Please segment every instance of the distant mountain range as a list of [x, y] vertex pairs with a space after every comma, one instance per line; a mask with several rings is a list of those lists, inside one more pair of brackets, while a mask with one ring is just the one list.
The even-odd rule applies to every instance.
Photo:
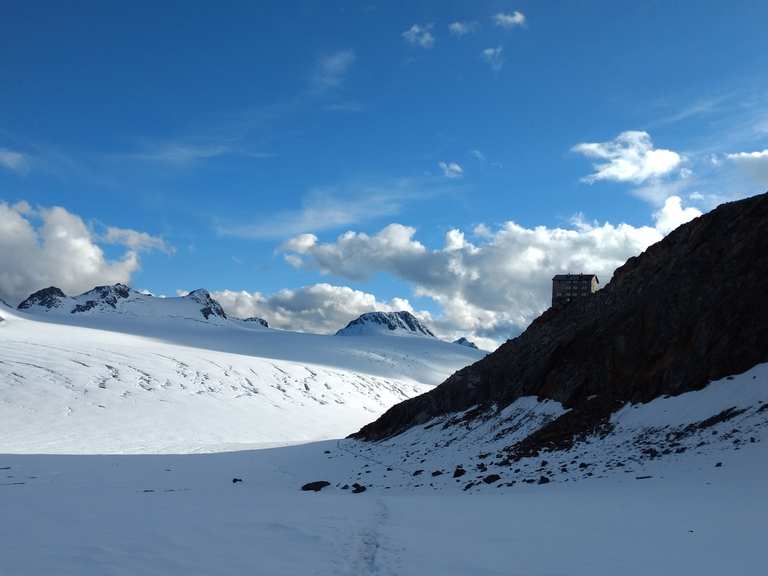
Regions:
[[[28, 313], [54, 316], [150, 319], [156, 320], [160, 318], [195, 320], [220, 325], [234, 323], [251, 328], [269, 328], [268, 321], [258, 317], [240, 318], [228, 317], [220, 304], [204, 289], [198, 289], [179, 297], [158, 297], [135, 290], [124, 284], [119, 283], [111, 286], [98, 286], [78, 296], [68, 296], [58, 287], [49, 287], [35, 292], [17, 306], [18, 310]], [[431, 329], [409, 311], [377, 312], [364, 313], [335, 333], [340, 336], [390, 335], [401, 336], [405, 335], [437, 338]], [[463, 337], [453, 343], [477, 349], [475, 344]]]
[[57, 314], [85, 314], [89, 315], [110, 314], [119, 314], [136, 317], [147, 316], [155, 317], [159, 316], [170, 317], [200, 319], [214, 322], [227, 320], [227, 315], [217, 301], [204, 289], [195, 290], [182, 297], [160, 298], [134, 290], [123, 284], [117, 284], [110, 286], [98, 286], [91, 290], [74, 297], [67, 296], [57, 287], [45, 288], [34, 293], [18, 305], [18, 309], [30, 313]]

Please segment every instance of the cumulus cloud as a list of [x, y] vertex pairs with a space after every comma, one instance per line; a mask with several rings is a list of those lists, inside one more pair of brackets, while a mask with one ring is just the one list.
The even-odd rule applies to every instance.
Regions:
[[[60, 207], [32, 209], [25, 203], [11, 205], [0, 201], [0, 295], [10, 301], [17, 302], [36, 290], [52, 285], [57, 286], [68, 293], [80, 293], [98, 284], [110, 284], [118, 282], [129, 282], [132, 274], [139, 268], [138, 246], [128, 249], [119, 259], [113, 260], [106, 258], [97, 238], [80, 217]], [[142, 243], [142, 233], [133, 231], [135, 236], [121, 234], [124, 245], [131, 241]], [[145, 244], [142, 249], [150, 248]]]
[[5, 148], [0, 148], [0, 167], [18, 173], [25, 173], [28, 168], [28, 160], [26, 156], [19, 152]]
[[734, 163], [762, 185], [768, 185], [768, 149], [760, 151], [743, 152], [727, 154], [726, 158]]
[[325, 283], [319, 283], [292, 290], [286, 289], [267, 295], [258, 292], [236, 291], [226, 290], [212, 293], [229, 315], [241, 318], [254, 316], [266, 319], [271, 327], [318, 333], [333, 333], [363, 313], [377, 311], [397, 311], [404, 310], [415, 312], [407, 299], [397, 298], [384, 302], [380, 301], [372, 294], [344, 286], [337, 286]]
[[436, 40], [431, 32], [433, 25], [431, 24], [422, 25], [414, 24], [407, 30], [402, 33], [402, 37], [410, 44], [419, 46], [426, 49], [432, 48]]
[[521, 12], [517, 10], [511, 13], [496, 13], [493, 18], [495, 24], [500, 27], [507, 29], [523, 26], [526, 21], [525, 15]]
[[315, 90], [326, 90], [338, 87], [343, 83], [346, 75], [356, 59], [356, 53], [352, 50], [342, 50], [325, 55], [319, 58], [316, 63], [312, 76], [312, 85]]
[[108, 227], [104, 236], [104, 241], [111, 244], [117, 244], [125, 246], [135, 251], [148, 251], [157, 250], [169, 254], [173, 254], [176, 250], [166, 242], [163, 238], [151, 235], [147, 233], [129, 229], [114, 227]]
[[438, 165], [442, 171], [444, 176], [448, 178], [453, 179], [460, 178], [463, 174], [463, 168], [457, 163], [453, 162], [449, 162], [439, 161]]
[[703, 213], [695, 208], [691, 207], [683, 208], [681, 198], [677, 196], [672, 196], [666, 199], [663, 207], [654, 214], [657, 229], [660, 233], [665, 235], [685, 223], [701, 215]]
[[470, 34], [476, 31], [479, 26], [477, 22], [471, 21], [455, 21], [450, 23], [448, 27], [450, 34], [455, 36], [460, 37]]
[[503, 47], [499, 46], [495, 48], [487, 48], [483, 50], [481, 54], [484, 61], [486, 61], [490, 65], [493, 70], [499, 70], [503, 67], [504, 61]]
[[515, 335], [550, 305], [551, 276], [558, 273], [573, 272], [597, 273], [603, 283], [609, 280], [615, 268], [660, 239], [675, 226], [700, 214], [697, 210], [683, 207], [680, 198], [669, 199], [654, 217], [654, 225], [637, 227], [626, 224], [590, 223], [578, 218], [567, 228], [525, 227], [510, 221], [493, 230], [485, 226], [478, 227], [469, 235], [459, 229], [447, 232], [442, 248], [430, 249], [415, 238], [416, 229], [399, 224], [391, 224], [373, 235], [349, 231], [330, 243], [319, 243], [316, 238], [285, 244], [294, 265], [353, 280], [364, 280], [379, 272], [389, 273], [411, 284], [416, 295], [429, 297], [441, 305], [443, 314], [431, 322], [438, 333], [448, 336], [470, 335], [488, 346]]
[[582, 179], [590, 183], [601, 180], [628, 182], [639, 184], [668, 175], [680, 167], [683, 161], [683, 156], [671, 150], [655, 148], [649, 134], [644, 131], [625, 131], [618, 135], [614, 140], [596, 143], [580, 143], [573, 147], [573, 151], [598, 161], [593, 164], [594, 173]]

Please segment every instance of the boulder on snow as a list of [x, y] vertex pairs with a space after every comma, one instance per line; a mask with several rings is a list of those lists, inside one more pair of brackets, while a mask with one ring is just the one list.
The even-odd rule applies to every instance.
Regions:
[[301, 488], [302, 491], [311, 491], [318, 492], [331, 484], [327, 481], [315, 481], [303, 485]]

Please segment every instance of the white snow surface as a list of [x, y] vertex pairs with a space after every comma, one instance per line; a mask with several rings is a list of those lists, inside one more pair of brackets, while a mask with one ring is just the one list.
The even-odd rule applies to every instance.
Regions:
[[[478, 493], [421, 488], [388, 488], [378, 483], [357, 495], [336, 486], [334, 481], [362, 459], [334, 440], [292, 447], [212, 454], [110, 456], [0, 455], [0, 572], [5, 576], [224, 576], [240, 574], [290, 575], [507, 576], [647, 576], [652, 573], [675, 576], [753, 576], [764, 572], [764, 525], [768, 507], [765, 489], [768, 457], [763, 441], [719, 456], [725, 465], [715, 469], [711, 456], [693, 454], [664, 468], [663, 475], [644, 480], [619, 475], [582, 482], [521, 486]], [[298, 490], [304, 482], [327, 479], [332, 485], [317, 493]], [[404, 473], [392, 472], [393, 484]]]
[[[166, 319], [100, 320], [99, 328], [40, 321], [0, 306], [0, 460], [0, 576], [196, 576], [263, 575], [536, 576], [754, 575], [764, 573], [764, 526], [768, 511], [768, 363], [711, 384], [702, 390], [625, 408], [616, 414], [604, 434], [579, 440], [573, 447], [503, 464], [497, 454], [565, 411], [559, 404], [525, 397], [483, 419], [462, 419], [466, 414], [450, 414], [377, 444], [341, 439], [269, 448], [263, 446], [343, 434], [372, 419], [389, 404], [442, 378], [449, 364], [466, 361], [473, 350], [427, 338], [323, 337], [192, 321], [168, 323]], [[300, 491], [302, 484], [323, 479], [330, 484], [318, 493]], [[209, 453], [257, 443], [261, 449]], [[353, 482], [367, 487], [361, 494], [351, 491]], [[466, 472], [453, 478], [459, 464]]]
[[[425, 391], [458, 369], [482, 357], [477, 352], [433, 339], [380, 337], [344, 338], [270, 330], [262, 326], [214, 317], [209, 322], [186, 311], [190, 299], [146, 299], [139, 314], [127, 309], [90, 310], [80, 314], [20, 313], [0, 304], [0, 407], [0, 453], [151, 453], [216, 451], [335, 438], [352, 433], [396, 403]], [[179, 315], [169, 316], [168, 309], [179, 310]]]

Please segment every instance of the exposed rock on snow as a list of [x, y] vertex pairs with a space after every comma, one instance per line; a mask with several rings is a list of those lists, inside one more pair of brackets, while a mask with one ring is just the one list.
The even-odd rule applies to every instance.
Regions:
[[[524, 396], [502, 409], [496, 407], [477, 415], [475, 409], [437, 417], [422, 425], [412, 427], [402, 434], [374, 443], [348, 439], [340, 442], [341, 451], [367, 463], [366, 476], [372, 483], [389, 485], [394, 489], [423, 489], [419, 471], [426, 468], [443, 470], [454, 468], [454, 473], [431, 478], [430, 489], [462, 489], [471, 491], [532, 485], [572, 483], [593, 479], [613, 478], [620, 481], [659, 478], [686, 470], [721, 467], [724, 460], [737, 458], [737, 452], [768, 442], [768, 362], [740, 374], [713, 382], [703, 389], [674, 396], [664, 396], [644, 404], [627, 404], [607, 417], [600, 427], [562, 442], [560, 437], [550, 432], [552, 424], [579, 413], [553, 401]], [[360, 469], [358, 465], [336, 480], [340, 482], [351, 480]], [[482, 480], [491, 474], [501, 478], [489, 488]], [[547, 439], [548, 433], [558, 441], [535, 444], [532, 439]]]
[[478, 346], [473, 342], [469, 340], [465, 337], [461, 337], [452, 343], [456, 344], [469, 347], [474, 349], [478, 349]]
[[261, 326], [265, 328], [269, 328], [269, 325], [267, 321], [261, 318], [257, 317], [247, 317], [249, 318], [240, 319], [241, 322], [248, 323]]
[[302, 491], [310, 491], [319, 492], [324, 488], [330, 485], [330, 483], [326, 481], [314, 481], [303, 485], [301, 488]]
[[406, 334], [435, 337], [434, 333], [410, 312], [401, 311], [399, 312], [376, 312], [366, 313], [351, 322], [344, 328], [338, 331], [336, 335], [355, 335], [374, 334], [388, 331], [397, 335]]
[[17, 306], [19, 310], [27, 310], [37, 308], [51, 309], [60, 307], [62, 303], [67, 297], [58, 287], [49, 287], [35, 292]]

